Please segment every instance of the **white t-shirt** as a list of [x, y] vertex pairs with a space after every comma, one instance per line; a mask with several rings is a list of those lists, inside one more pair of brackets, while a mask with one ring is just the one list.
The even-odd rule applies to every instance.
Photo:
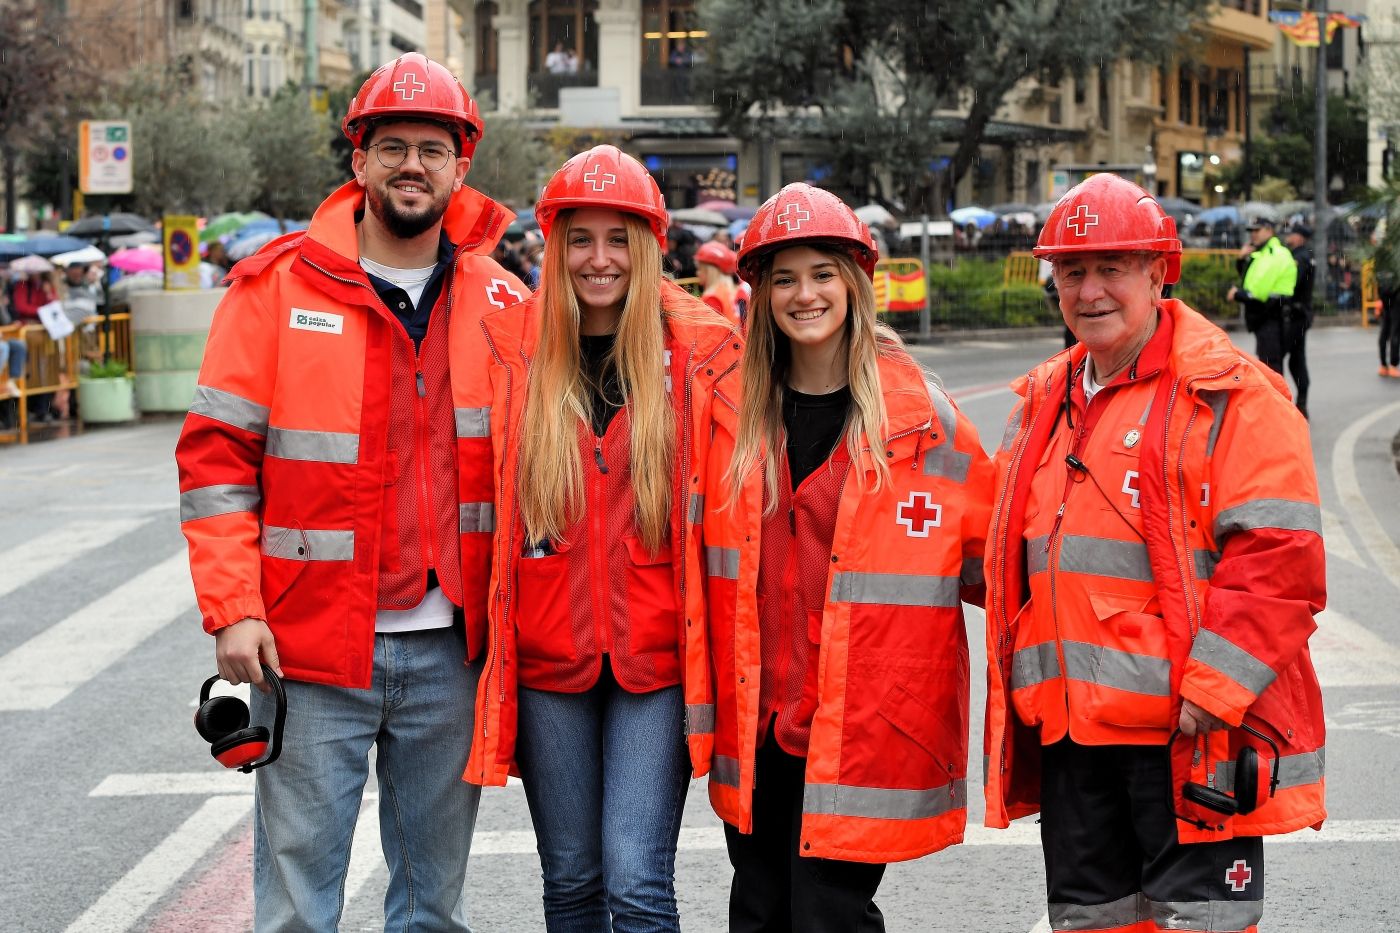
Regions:
[[1086, 405], [1103, 386], [1099, 385], [1094, 379], [1092, 358], [1088, 358], [1084, 367], [1083, 380], [1083, 387]]
[[421, 268], [405, 269], [387, 266], [370, 259], [361, 257], [360, 264], [364, 270], [375, 276], [390, 282], [407, 293], [416, 308], [426, 286], [436, 268], [436, 264]]

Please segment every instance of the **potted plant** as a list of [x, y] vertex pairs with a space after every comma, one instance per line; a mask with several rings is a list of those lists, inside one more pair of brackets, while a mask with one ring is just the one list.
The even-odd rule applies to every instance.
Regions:
[[79, 417], [85, 423], [116, 423], [135, 419], [133, 378], [127, 363], [117, 360], [93, 362], [86, 374], [80, 374], [78, 382]]

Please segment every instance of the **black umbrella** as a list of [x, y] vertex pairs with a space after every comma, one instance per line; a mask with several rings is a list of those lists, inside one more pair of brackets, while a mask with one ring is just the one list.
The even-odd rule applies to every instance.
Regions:
[[91, 239], [97, 239], [105, 235], [111, 236], [144, 232], [154, 232], [156, 228], [151, 222], [140, 216], [132, 213], [118, 212], [102, 216], [86, 217], [69, 225], [64, 232], [68, 235]]

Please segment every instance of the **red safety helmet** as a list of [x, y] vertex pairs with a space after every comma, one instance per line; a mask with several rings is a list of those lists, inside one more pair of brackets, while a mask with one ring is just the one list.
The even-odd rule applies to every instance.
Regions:
[[599, 145], [568, 160], [549, 180], [535, 208], [535, 219], [546, 239], [558, 211], [579, 208], [610, 208], [639, 215], [649, 223], [664, 254], [669, 218], [664, 199], [653, 177], [641, 163], [612, 145]]
[[461, 83], [447, 68], [417, 52], [409, 52], [379, 67], [366, 80], [350, 103], [342, 125], [343, 133], [359, 149], [372, 122], [377, 119], [400, 117], [437, 121], [455, 127], [462, 155], [470, 158], [485, 129], [476, 104]]
[[1150, 252], [1166, 254], [1167, 266], [1165, 285], [1177, 282], [1180, 276], [1182, 245], [1178, 237], [1175, 222], [1149, 193], [1134, 183], [1112, 173], [1100, 173], [1090, 177], [1066, 193], [1055, 206], [1041, 232], [1033, 252], [1036, 257], [1048, 259], [1079, 253]]
[[731, 276], [735, 274], [737, 267], [737, 256], [735, 252], [718, 242], [710, 241], [700, 246], [693, 257], [697, 263], [705, 263], [715, 266], [723, 273]]
[[738, 256], [738, 274], [747, 282], [755, 284], [761, 259], [776, 249], [808, 241], [822, 241], [848, 250], [861, 268], [872, 278], [878, 253], [868, 228], [843, 201], [830, 192], [802, 183], [793, 183], [784, 187], [757, 210], [744, 233]]

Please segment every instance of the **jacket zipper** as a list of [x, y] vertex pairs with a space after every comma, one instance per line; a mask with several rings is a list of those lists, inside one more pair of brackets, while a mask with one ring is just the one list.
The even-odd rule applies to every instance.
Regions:
[[[608, 580], [610, 576], [603, 537], [603, 513], [607, 507], [604, 501], [605, 490], [603, 478], [608, 472], [602, 449], [602, 437], [594, 433], [590, 424], [590, 433], [593, 437], [596, 472], [588, 478], [593, 488], [593, 508], [586, 508], [589, 524], [588, 545], [593, 580]], [[612, 630], [610, 614], [607, 606], [609, 594], [601, 594], [598, 586], [591, 586], [590, 590], [595, 620], [596, 636], [601, 654], [610, 654], [612, 650]]]
[[[1181, 519], [1183, 526], [1181, 530], [1182, 547], [1175, 548], [1193, 642], [1202, 624], [1198, 595], [1194, 583], [1194, 560], [1184, 525], [1186, 518], [1186, 490], [1184, 478], [1184, 456], [1190, 433], [1200, 409], [1193, 404], [1193, 408], [1183, 433], [1177, 457], [1177, 485], [1182, 504]], [[1180, 383], [1179, 378], [1173, 386], [1173, 393], [1164, 418], [1163, 468], [1164, 490], [1168, 475], [1165, 459], [1166, 441], [1176, 389]], [[1191, 394], [1196, 384], [1201, 381], [1219, 378], [1234, 368], [1233, 364], [1220, 372], [1191, 380], [1187, 385], [1187, 394]], [[1169, 527], [1172, 527], [1170, 491], [1167, 496]]]

